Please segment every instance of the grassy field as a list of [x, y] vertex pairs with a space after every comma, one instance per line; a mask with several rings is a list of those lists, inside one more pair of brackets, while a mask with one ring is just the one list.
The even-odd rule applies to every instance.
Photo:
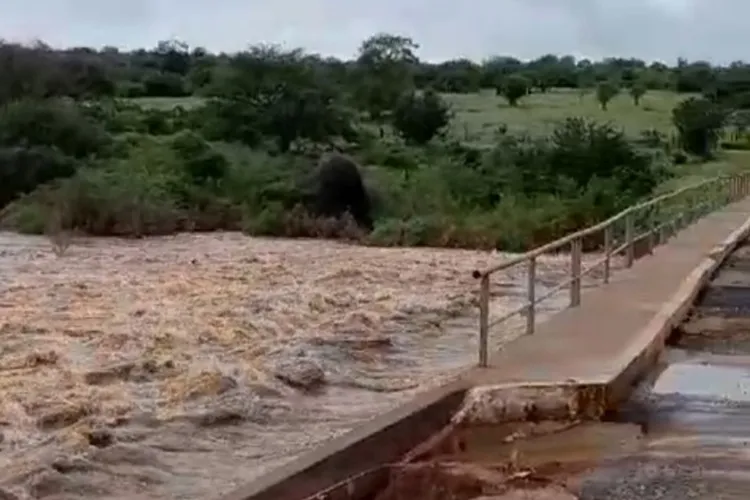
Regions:
[[[666, 134], [674, 133], [670, 115], [674, 106], [688, 96], [666, 91], [651, 91], [644, 96], [639, 106], [635, 106], [630, 96], [625, 91], [610, 102], [607, 110], [602, 110], [592, 91], [582, 96], [578, 90], [555, 89], [543, 94], [533, 94], [525, 97], [517, 107], [509, 107], [506, 100], [489, 90], [473, 94], [444, 94], [456, 114], [450, 128], [453, 136], [475, 144], [492, 144], [499, 127], [504, 125], [512, 132], [529, 132], [540, 135], [550, 132], [555, 124], [568, 117], [581, 116], [601, 122], [609, 121], [622, 128], [631, 136], [636, 136], [646, 129], [655, 129]], [[659, 192], [666, 192], [716, 176], [750, 169], [750, 152], [736, 151], [724, 151], [718, 161], [675, 166], [676, 176], [661, 187]], [[198, 106], [203, 100], [199, 97], [181, 98], [141, 98], [132, 100], [145, 107], [168, 109], [179, 105], [188, 108]]]
[[[601, 122], [610, 121], [624, 128], [627, 133], [634, 136], [647, 129], [655, 129], [668, 134], [672, 132], [671, 111], [685, 96], [670, 92], [654, 91], [647, 93], [639, 106], [635, 106], [629, 95], [624, 92], [611, 101], [607, 111], [601, 109], [592, 91], [582, 96], [577, 90], [554, 89], [544, 94], [533, 94], [525, 97], [517, 107], [510, 107], [505, 99], [488, 90], [473, 94], [444, 94], [456, 114], [451, 127], [451, 134], [464, 141], [479, 144], [491, 144], [499, 127], [504, 125], [512, 132], [529, 131], [533, 133], [544, 134], [550, 131], [556, 123], [570, 116], [580, 116], [594, 119]], [[181, 98], [141, 98], [132, 100], [145, 107], [167, 109], [178, 105], [189, 108], [199, 105], [203, 100], [198, 97]]]
[[641, 131], [652, 128], [668, 134], [672, 132], [671, 111], [685, 96], [670, 92], [659, 92], [653, 91], [645, 95], [639, 106], [635, 106], [630, 96], [623, 92], [610, 102], [607, 111], [602, 110], [592, 91], [582, 96], [577, 90], [555, 89], [543, 94], [533, 94], [524, 98], [517, 107], [510, 107], [504, 98], [494, 95], [494, 91], [486, 91], [476, 94], [452, 94], [446, 95], [456, 114], [453, 124], [453, 133], [464, 140], [477, 143], [486, 143], [491, 141], [499, 126], [506, 125], [509, 131], [525, 131], [542, 134], [549, 132], [559, 121], [571, 116], [587, 117], [602, 122], [610, 121], [623, 128], [630, 135], [638, 135]]
[[675, 166], [675, 176], [661, 185], [658, 190], [658, 193], [664, 193], [699, 183], [701, 181], [719, 176], [750, 171], [750, 152], [746, 151], [723, 151], [718, 160], [702, 163], [691, 163], [684, 165], [679, 165]]

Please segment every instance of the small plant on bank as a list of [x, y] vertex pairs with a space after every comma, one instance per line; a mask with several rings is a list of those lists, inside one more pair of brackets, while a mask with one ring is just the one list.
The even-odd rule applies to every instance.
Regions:
[[49, 217], [45, 233], [51, 243], [53, 252], [58, 258], [64, 255], [72, 243], [72, 233], [69, 229], [65, 227], [64, 220], [65, 217], [61, 210], [55, 210]]

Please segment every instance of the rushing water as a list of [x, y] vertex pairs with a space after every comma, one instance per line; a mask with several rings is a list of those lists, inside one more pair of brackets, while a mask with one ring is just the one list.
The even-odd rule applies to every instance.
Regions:
[[[476, 359], [476, 288], [471, 271], [502, 259], [504, 254], [456, 250], [363, 248], [331, 242], [248, 238], [238, 234], [184, 235], [133, 241], [110, 239], [78, 239], [58, 258], [47, 239], [0, 233], [0, 486], [38, 498], [209, 498], [249, 480], [413, 396], [415, 392], [443, 380]], [[519, 305], [525, 295], [526, 277], [522, 269], [514, 269], [493, 280], [492, 314], [496, 316]], [[325, 374], [325, 383], [314, 392], [297, 390], [279, 381], [274, 366], [296, 364], [300, 357]], [[541, 258], [538, 265], [538, 295], [568, 275], [568, 260], [563, 256]], [[565, 306], [565, 293], [546, 301], [538, 314], [539, 319]], [[500, 328], [492, 334], [497, 346], [516, 337], [518, 329]]]

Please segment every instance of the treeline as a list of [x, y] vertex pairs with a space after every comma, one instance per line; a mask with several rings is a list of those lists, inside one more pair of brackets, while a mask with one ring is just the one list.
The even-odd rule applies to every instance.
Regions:
[[[624, 88], [640, 85], [653, 90], [671, 90], [682, 93], [703, 93], [709, 95], [744, 92], [750, 90], [750, 64], [738, 61], [726, 66], [713, 65], [709, 62], [680, 59], [672, 66], [659, 62], [649, 62], [633, 58], [608, 58], [598, 61], [567, 56], [545, 55], [530, 61], [523, 61], [509, 56], [495, 56], [480, 62], [463, 59], [434, 63], [420, 61], [417, 55], [419, 46], [407, 37], [379, 34], [363, 42], [358, 58], [346, 61], [298, 51], [291, 51], [331, 82], [348, 88], [360, 81], [361, 65], [373, 50], [385, 49], [387, 58], [408, 60], [417, 88], [431, 88], [439, 92], [464, 93], [475, 92], [483, 88], [497, 88], [513, 75], [522, 76], [530, 81], [533, 91], [544, 92], [551, 88], [592, 88], [601, 82], [618, 81]], [[271, 46], [257, 45], [239, 53], [212, 53], [201, 47], [191, 47], [178, 40], [159, 41], [155, 48], [121, 51], [114, 47], [54, 49], [40, 42], [29, 47], [8, 43], [0, 44], [0, 68], [5, 76], [10, 68], [19, 80], [2, 79], [0, 98], [16, 97], [32, 92], [44, 95], [135, 97], [173, 97], [210, 94], [228, 68], [248, 54], [278, 50]]]
[[[544, 242], [603, 218], [644, 197], [693, 157], [705, 159], [714, 155], [726, 122], [743, 105], [744, 80], [727, 78], [741, 67], [711, 69], [700, 87], [706, 96], [686, 99], [672, 112], [678, 144], [653, 129], [644, 130], [641, 137], [629, 137], [616, 127], [570, 116], [548, 136], [513, 134], [498, 126], [493, 144], [469, 145], [448, 133], [453, 114], [441, 91], [472, 90], [489, 84], [513, 106], [527, 94], [565, 85], [562, 68], [573, 68], [577, 84], [594, 90], [602, 107], [627, 84], [635, 102], [656, 83], [647, 83], [646, 74], [663, 74], [670, 80], [702, 66], [686, 65], [671, 68], [607, 61], [590, 65], [560, 57], [525, 63], [500, 58], [480, 65], [461, 61], [432, 66], [418, 61], [416, 44], [408, 38], [380, 33], [364, 41], [354, 62], [337, 61], [272, 46], [256, 46], [232, 55], [215, 55], [174, 42], [163, 42], [155, 49], [122, 53], [113, 49], [56, 51], [43, 46], [0, 45], [0, 225], [22, 231], [61, 234], [70, 229], [97, 235], [144, 236], [186, 230], [240, 229], [252, 234], [280, 236], [341, 237], [382, 245], [425, 245], [520, 249]], [[171, 97], [195, 95], [197, 104], [150, 110], [121, 97]], [[734, 120], [738, 130], [748, 121]]]

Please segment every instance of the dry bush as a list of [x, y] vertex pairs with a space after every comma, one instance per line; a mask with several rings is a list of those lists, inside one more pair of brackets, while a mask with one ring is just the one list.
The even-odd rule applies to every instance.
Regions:
[[65, 212], [57, 207], [48, 217], [45, 229], [45, 234], [51, 242], [53, 252], [59, 257], [63, 256], [72, 243], [73, 235], [71, 229], [66, 226], [65, 221]]
[[366, 231], [359, 226], [352, 215], [347, 212], [342, 217], [316, 217], [312, 215], [300, 205], [297, 205], [289, 212], [284, 217], [284, 235], [290, 237], [304, 237], [334, 239], [342, 239], [350, 241], [360, 241], [364, 239], [366, 235]]

